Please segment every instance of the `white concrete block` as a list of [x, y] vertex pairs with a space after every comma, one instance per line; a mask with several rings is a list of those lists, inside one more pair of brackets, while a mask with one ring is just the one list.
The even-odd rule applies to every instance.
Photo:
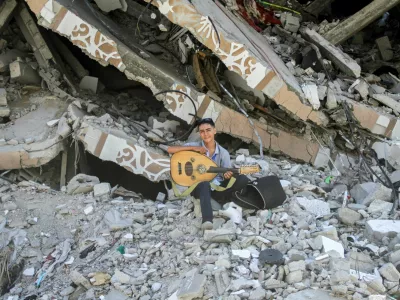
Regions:
[[366, 233], [370, 240], [372, 240], [381, 241], [383, 237], [387, 237], [392, 238], [396, 236], [400, 231], [400, 221], [398, 220], [369, 220], [366, 224]]
[[99, 183], [101, 184], [96, 184], [93, 189], [94, 195], [94, 197], [101, 197], [107, 195], [107, 197], [110, 193], [111, 189], [111, 187], [109, 183]]
[[315, 240], [315, 244], [318, 245], [318, 248], [322, 248], [325, 253], [330, 252], [328, 251], [333, 251], [337, 252], [340, 256], [340, 257], [344, 258], [344, 249], [341, 243], [335, 241], [326, 237], [322, 236], [318, 236]]

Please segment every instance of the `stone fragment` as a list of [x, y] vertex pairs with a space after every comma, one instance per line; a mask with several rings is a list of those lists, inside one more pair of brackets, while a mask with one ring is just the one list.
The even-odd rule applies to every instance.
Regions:
[[113, 289], [112, 288], [104, 298], [104, 300], [125, 300], [129, 298], [128, 296], [117, 290]]
[[183, 300], [189, 300], [197, 298], [202, 298], [204, 293], [204, 286], [206, 282], [206, 276], [198, 273], [196, 269], [188, 273], [187, 275], [182, 281], [176, 295], [177, 295], [178, 299]]
[[90, 283], [82, 274], [75, 270], [72, 270], [69, 275], [70, 278], [73, 283], [79, 286], [80, 285], [81, 285], [87, 289], [89, 289], [91, 288], [91, 284]]
[[127, 5], [125, 1], [126, 0], [95, 0], [96, 3], [101, 10], [107, 13], [114, 10], [119, 9], [126, 11], [127, 9]]
[[184, 234], [182, 231], [177, 228], [176, 228], [168, 234], [171, 239], [174, 240], [181, 238], [181, 237], [185, 235]]
[[289, 284], [293, 284], [299, 282], [301, 282], [303, 279], [303, 272], [299, 270], [297, 271], [291, 272], [286, 276], [286, 280], [285, 281]]
[[337, 101], [337, 97], [333, 89], [329, 87], [327, 91], [327, 98], [326, 107], [329, 109], [335, 109], [338, 105]]
[[311, 105], [312, 106], [314, 110], [318, 110], [320, 107], [320, 102], [319, 98], [317, 85], [313, 84], [305, 84], [307, 85], [302, 85], [302, 89], [304, 93], [305, 97]]
[[63, 296], [67, 296], [71, 294], [75, 291], [75, 288], [71, 286], [69, 286], [67, 287], [60, 292], [60, 295]]
[[340, 221], [347, 225], [352, 225], [354, 224], [362, 218], [361, 214], [351, 209], [347, 208], [339, 208], [338, 211], [338, 217]]
[[232, 250], [232, 255], [235, 256], [239, 257], [243, 259], [249, 259], [251, 255], [251, 252], [249, 250], [243, 249], [245, 250]]
[[86, 76], [81, 79], [81, 81], [79, 87], [84, 90], [88, 90], [94, 92], [92, 93], [97, 93], [101, 91], [104, 87], [101, 83], [97, 77], [87, 76]]
[[396, 263], [400, 262], [400, 250], [397, 250], [395, 251], [391, 253], [390, 253], [389, 257], [389, 261], [394, 264], [398, 264]]
[[4, 88], [0, 88], [0, 106], [7, 106], [7, 93], [5, 89]]
[[83, 193], [88, 193], [92, 191], [95, 185], [100, 183], [99, 179], [96, 177], [83, 174], [78, 174], [71, 179], [67, 186], [67, 194], [72, 195]]
[[341, 298], [337, 298], [332, 296], [330, 296], [329, 292], [319, 289], [313, 290], [315, 289], [309, 289], [290, 294], [286, 299], [287, 300], [309, 300], [313, 299], [322, 300], [341, 300]]
[[384, 237], [394, 238], [400, 231], [400, 221], [398, 220], [370, 220], [366, 222], [366, 234], [369, 240], [379, 242], [381, 242]]
[[12, 49], [0, 54], [0, 72], [7, 72], [5, 71], [9, 70], [9, 65], [19, 57], [23, 58], [23, 57], [27, 56], [27, 53], [21, 51], [16, 49]]
[[378, 199], [385, 201], [390, 201], [391, 197], [391, 189], [389, 189], [379, 183], [368, 182], [366, 183], [358, 184], [353, 187], [350, 191], [351, 196], [355, 199], [358, 204], [362, 204], [368, 206], [373, 200]]
[[266, 299], [266, 291], [262, 288], [257, 288], [257, 289], [251, 292], [250, 295], [249, 300], [261, 300]]
[[305, 261], [293, 261], [288, 264], [288, 267], [290, 272], [301, 271], [305, 271], [306, 268]]
[[111, 282], [114, 283], [128, 284], [132, 284], [134, 280], [131, 276], [122, 272], [117, 269], [115, 269], [115, 271], [112, 277], [111, 278]]
[[102, 183], [94, 185], [93, 190], [93, 196], [97, 198], [108, 199], [109, 196], [111, 191], [111, 186], [110, 184], [105, 182], [106, 183]]
[[251, 280], [243, 278], [238, 278], [240, 279], [232, 280], [230, 287], [232, 291], [238, 291], [244, 289], [252, 288], [255, 289], [260, 287], [260, 282], [256, 280]]
[[364, 253], [352, 251], [349, 255], [350, 265], [351, 269], [358, 270], [361, 272], [368, 273], [372, 273], [375, 267], [375, 263], [372, 260], [370, 256]]
[[152, 284], [151, 288], [153, 292], [157, 292], [161, 289], [162, 285], [161, 283], [157, 282], [156, 282]]
[[379, 273], [386, 279], [390, 281], [396, 282], [398, 283], [400, 279], [400, 274], [396, 268], [392, 263], [386, 263], [379, 269]]
[[326, 253], [332, 251], [333, 251], [337, 252], [340, 257], [344, 258], [344, 249], [341, 243], [335, 241], [330, 239], [323, 236], [318, 236], [314, 241], [314, 243], [318, 250], [319, 249], [324, 249], [322, 250]]
[[288, 31], [295, 33], [297, 33], [300, 27], [300, 19], [296, 16], [293, 15], [289, 13], [283, 13], [281, 17], [281, 21], [283, 25], [284, 29], [285, 29]]
[[206, 230], [204, 233], [204, 240], [208, 242], [223, 243], [231, 243], [233, 238], [234, 236], [235, 238], [235, 231], [230, 229], [224, 229], [220, 228], [222, 229], [212, 230]]
[[319, 86], [318, 87], [318, 96], [320, 101], [324, 100], [327, 95], [327, 93], [328, 87], [326, 86], [321, 85]]
[[360, 95], [362, 99], [367, 99], [367, 98], [369, 94], [369, 87], [368, 83], [364, 80], [363, 79], [359, 79], [359, 82], [354, 88]]
[[391, 210], [393, 206], [393, 204], [392, 203], [380, 200], [377, 199], [377, 200], [372, 201], [368, 208], [368, 213], [372, 214], [377, 213], [389, 213]]
[[361, 68], [359, 64], [348, 55], [340, 49], [332, 44], [319, 34], [313, 30], [306, 27], [300, 30], [301, 34], [307, 40], [317, 45], [323, 55], [330, 60], [341, 70], [348, 75], [353, 76], [357, 78], [360, 77], [361, 72]]
[[375, 40], [377, 46], [380, 52], [381, 56], [384, 61], [387, 61], [392, 60], [394, 55], [390, 40], [389, 39], [387, 36], [385, 36]]
[[35, 270], [32, 266], [32, 268], [25, 269], [23, 272], [23, 275], [26, 276], [34, 276], [35, 272]]
[[304, 197], [296, 197], [297, 202], [301, 205], [300, 206], [304, 208], [307, 212], [311, 213], [316, 216], [322, 216], [329, 215], [330, 213], [330, 207], [328, 203], [324, 201], [315, 199], [316, 200], [310, 200]]
[[42, 79], [39, 75], [36, 70], [34, 70], [31, 66], [26, 63], [19, 61], [15, 61], [10, 64], [10, 78], [13, 82], [17, 82], [21, 84], [30, 85], [40, 85]]
[[4, 106], [0, 106], [0, 117], [6, 117], [10, 116], [11, 111], [9, 107]]
[[111, 277], [109, 274], [101, 272], [97, 272], [93, 274], [89, 274], [90, 278], [90, 282], [91, 282], [93, 286], [98, 286], [106, 284], [110, 282], [111, 278]]

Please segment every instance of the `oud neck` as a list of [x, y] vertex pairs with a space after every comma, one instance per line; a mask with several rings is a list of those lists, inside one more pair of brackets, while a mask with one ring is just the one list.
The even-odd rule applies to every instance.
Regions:
[[207, 173], [224, 173], [230, 171], [234, 173], [239, 173], [239, 169], [235, 168], [228, 168], [214, 167], [210, 167], [207, 171]]

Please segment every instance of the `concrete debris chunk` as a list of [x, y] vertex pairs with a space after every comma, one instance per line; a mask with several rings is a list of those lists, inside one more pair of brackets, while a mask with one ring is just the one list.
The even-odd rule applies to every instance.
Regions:
[[388, 96], [383, 94], [374, 94], [372, 97], [372, 98], [385, 105], [394, 110], [395, 112], [400, 113], [400, 103]]
[[384, 264], [379, 270], [379, 273], [386, 279], [390, 281], [397, 282], [399, 282], [400, 278], [400, 273], [392, 263], [386, 263], [388, 264]]
[[349, 208], [339, 208], [338, 213], [338, 217], [340, 221], [347, 225], [352, 225], [354, 224], [362, 218], [361, 214]]
[[385, 36], [375, 40], [377, 46], [380, 52], [380, 54], [383, 60], [386, 61], [392, 60], [394, 55], [393, 49], [390, 41], [388, 37], [386, 36]]
[[321, 200], [310, 200], [304, 197], [296, 197], [296, 201], [300, 204], [300, 206], [304, 208], [307, 212], [311, 213], [316, 216], [322, 216], [329, 215], [330, 213], [330, 208], [328, 203]]
[[182, 281], [176, 295], [177, 295], [178, 299], [183, 300], [189, 300], [197, 298], [202, 298], [204, 293], [204, 286], [206, 282], [206, 276], [202, 274], [199, 274], [197, 270], [196, 269], [192, 271], [191, 271]]
[[86, 90], [92, 91], [93, 93], [97, 93], [101, 91], [104, 87], [101, 83], [97, 77], [90, 76], [86, 76], [82, 78], [80, 83], [79, 86], [81, 89]]
[[96, 177], [83, 174], [78, 174], [71, 179], [67, 186], [67, 194], [72, 195], [84, 193], [88, 193], [92, 191], [95, 185], [100, 183], [99, 179]]
[[125, 11], [127, 10], [127, 5], [125, 0], [95, 0], [96, 3], [101, 10], [108, 13], [109, 12], [118, 9]]
[[323, 249], [324, 253], [329, 253], [327, 252], [333, 251], [337, 253], [341, 258], [344, 258], [344, 249], [342, 244], [331, 239], [327, 238], [323, 236], [317, 236], [319, 237], [315, 238], [314, 243], [316, 245], [317, 249]]
[[19, 61], [15, 61], [10, 64], [10, 77], [12, 81], [17, 82], [21, 84], [25, 84], [40, 85], [42, 80], [42, 79], [39, 75], [36, 70], [34, 70], [31, 66], [26, 63]]
[[376, 199], [378, 200], [374, 200], [369, 206], [368, 209], [368, 213], [373, 214], [377, 213], [381, 214], [384, 213], [389, 213], [391, 210], [393, 206], [393, 204], [392, 203], [380, 200]]
[[7, 106], [7, 93], [5, 89], [4, 88], [0, 88], [0, 106]]
[[368, 237], [371, 241], [374, 241], [381, 242], [384, 237], [388, 237], [391, 238], [396, 236], [400, 231], [400, 221], [398, 220], [369, 220], [366, 224], [366, 233]]
[[318, 110], [320, 107], [320, 103], [317, 85], [313, 84], [302, 85], [302, 89], [304, 93], [306, 98], [309, 102], [313, 108], [314, 110]]
[[290, 32], [297, 33], [300, 27], [300, 18], [289, 13], [283, 13], [281, 17], [281, 21], [285, 29]]
[[9, 65], [19, 57], [22, 58], [28, 55], [26, 53], [16, 49], [12, 49], [0, 54], [0, 72], [5, 72], [9, 70]]
[[358, 184], [353, 187], [350, 191], [350, 195], [355, 199], [357, 203], [368, 206], [373, 200], [378, 199], [385, 201], [390, 201], [391, 197], [391, 189], [387, 188], [379, 183], [369, 182], [366, 183]]
[[307, 40], [315, 44], [319, 48], [321, 52], [324, 56], [332, 61], [338, 68], [349, 76], [360, 77], [361, 72], [361, 68], [359, 64], [348, 55], [338, 48], [332, 44], [323, 37], [313, 30], [308, 28], [304, 28], [300, 30], [303, 37]]
[[109, 198], [111, 190], [111, 185], [108, 183], [100, 183], [93, 186], [93, 193], [94, 197], [103, 199], [104, 200]]

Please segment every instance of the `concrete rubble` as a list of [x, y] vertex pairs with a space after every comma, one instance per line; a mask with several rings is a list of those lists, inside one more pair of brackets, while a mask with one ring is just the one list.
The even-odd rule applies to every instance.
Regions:
[[[316, 0], [307, 2], [274, 0], [268, 5], [255, 1], [168, 0], [143, 2], [131, 0], [59, 1], [50, 0], [26, 1], [6, 0], [0, 7], [0, 231], [1, 264], [8, 269], [0, 278], [0, 296], [6, 299], [184, 299], [251, 299], [393, 299], [400, 296], [400, 224], [399, 215], [400, 161], [400, 97], [399, 36], [393, 30], [399, 23], [394, 9], [400, 0], [375, 0], [354, 14], [338, 12], [333, 0]], [[170, 186], [170, 161], [165, 145], [178, 145], [199, 139], [198, 130], [191, 128], [195, 119], [210, 116], [215, 121], [219, 143], [229, 150], [233, 166], [259, 164], [262, 172], [247, 176], [252, 180], [269, 175], [277, 175], [288, 198], [281, 206], [267, 210], [249, 210], [231, 202], [224, 205], [213, 201], [214, 218], [213, 229], [202, 232], [200, 202], [192, 197], [177, 198]], [[282, 254], [283, 259], [263, 259], [271, 248]]]

